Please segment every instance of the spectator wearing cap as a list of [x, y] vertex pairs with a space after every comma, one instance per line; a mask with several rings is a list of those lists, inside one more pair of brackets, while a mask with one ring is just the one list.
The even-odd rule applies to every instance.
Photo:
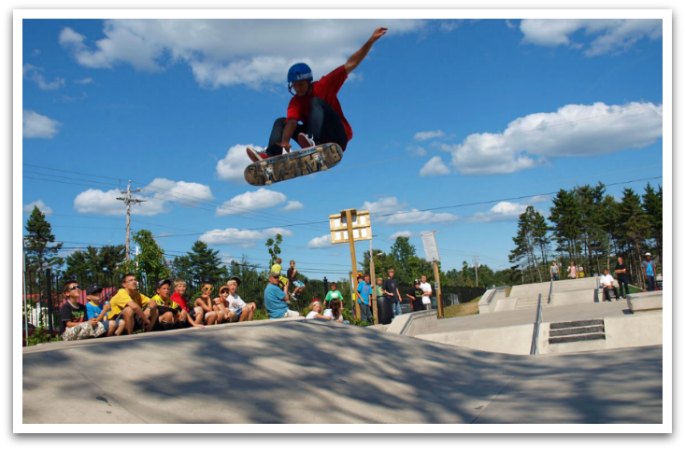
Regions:
[[98, 322], [102, 323], [106, 331], [107, 337], [115, 335], [120, 336], [124, 329], [124, 322], [119, 323], [118, 327], [116, 326], [115, 321], [109, 321], [107, 318], [107, 314], [111, 309], [109, 302], [101, 303], [101, 295], [103, 288], [98, 286], [91, 286], [87, 291], [87, 296], [86, 311], [87, 319], [91, 319], [95, 318]]
[[653, 261], [651, 253], [647, 252], [645, 255], [645, 260], [641, 263], [642, 268], [642, 272], [646, 282], [647, 287], [647, 291], [655, 291], [655, 280], [656, 268], [655, 261]]
[[235, 320], [234, 314], [230, 312], [228, 308], [229, 304], [228, 300], [229, 290], [228, 286], [220, 286], [219, 293], [219, 297], [214, 298], [213, 303], [213, 309], [217, 314], [217, 323], [230, 322]]
[[226, 288], [228, 288], [228, 296], [227, 298], [229, 311], [233, 320], [241, 321], [249, 321], [253, 320], [253, 316], [256, 309], [256, 303], [252, 302], [246, 303], [237, 293], [237, 289], [240, 284], [240, 278], [233, 276], [227, 283]]
[[86, 307], [78, 302], [81, 295], [80, 287], [76, 281], [71, 280], [64, 283], [63, 293], [66, 300], [60, 310], [61, 324], [61, 333], [62, 339], [67, 341], [84, 339], [97, 337], [105, 333], [104, 325], [95, 318], [86, 319]]
[[270, 272], [268, 282], [264, 292], [264, 300], [266, 309], [270, 320], [300, 316], [299, 312], [290, 310], [288, 307], [289, 300], [288, 291], [288, 283], [286, 279], [284, 288], [279, 288], [279, 281], [280, 273], [274, 272]]
[[129, 334], [132, 334], [134, 330], [152, 331], [158, 317], [157, 303], [138, 291], [138, 282], [135, 275], [131, 273], [127, 273], [122, 278], [122, 286], [110, 301], [111, 309], [108, 315], [109, 320], [117, 319], [117, 326], [120, 321], [125, 322], [125, 327], [124, 331]]
[[176, 325], [179, 307], [175, 308], [173, 307], [174, 303], [171, 299], [171, 287], [172, 281], [169, 279], [165, 279], [159, 281], [156, 285], [156, 294], [150, 299], [157, 303], [158, 317], [158, 327], [163, 330], [173, 329]]
[[310, 305], [311, 311], [306, 315], [305, 319], [314, 319], [331, 320], [332, 318], [322, 314], [322, 307], [321, 303], [318, 299], [314, 299]]

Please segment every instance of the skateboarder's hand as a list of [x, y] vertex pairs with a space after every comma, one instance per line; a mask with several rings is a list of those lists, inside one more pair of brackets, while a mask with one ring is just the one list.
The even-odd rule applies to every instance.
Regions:
[[383, 27], [378, 27], [373, 33], [370, 39], [371, 42], [373, 43], [379, 39], [381, 37], [387, 32], [387, 28]]

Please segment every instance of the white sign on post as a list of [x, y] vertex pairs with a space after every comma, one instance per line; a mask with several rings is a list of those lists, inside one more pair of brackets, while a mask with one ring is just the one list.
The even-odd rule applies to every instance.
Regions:
[[435, 235], [435, 231], [432, 232], [422, 232], [421, 235], [422, 240], [427, 261], [440, 261]]

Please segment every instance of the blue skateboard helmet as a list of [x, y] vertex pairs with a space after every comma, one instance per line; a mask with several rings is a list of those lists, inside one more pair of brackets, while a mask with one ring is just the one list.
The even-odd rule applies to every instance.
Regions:
[[288, 71], [287, 78], [289, 91], [294, 95], [292, 88], [292, 83], [296, 81], [304, 80], [313, 81], [313, 76], [311, 68], [307, 64], [303, 63], [295, 63]]

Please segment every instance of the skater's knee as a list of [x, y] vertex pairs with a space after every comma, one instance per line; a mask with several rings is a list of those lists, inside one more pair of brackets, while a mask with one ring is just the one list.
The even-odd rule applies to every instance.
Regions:
[[277, 118], [274, 122], [274, 127], [280, 127], [285, 125], [286, 119], [285, 117], [279, 117], [281, 118]]

